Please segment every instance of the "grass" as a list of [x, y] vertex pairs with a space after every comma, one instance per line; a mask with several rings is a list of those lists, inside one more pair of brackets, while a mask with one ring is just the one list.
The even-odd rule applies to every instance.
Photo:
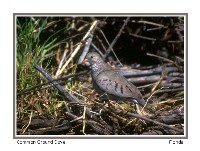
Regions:
[[[54, 51], [64, 42], [57, 39], [58, 33], [66, 29], [62, 29], [52, 34], [52, 33], [47, 35], [47, 33], [44, 29], [48, 22], [49, 17], [35, 19], [31, 17], [17, 17], [16, 20], [17, 35], [16, 36], [17, 43], [16, 44], [17, 51], [16, 56], [16, 63], [17, 85], [17, 92], [22, 91], [27, 88], [34, 86], [42, 82], [40, 78], [40, 75], [33, 66], [36, 63], [41, 66], [53, 75], [53, 69], [50, 68], [55, 65], [53, 65], [52, 56], [56, 56], [55, 55]], [[50, 89], [43, 89], [39, 91], [20, 95], [17, 98], [17, 119], [21, 119], [30, 117], [32, 110], [36, 110], [38, 115], [44, 115], [48, 113], [52, 118], [56, 118], [58, 115], [57, 111], [60, 106], [62, 106], [62, 101], [58, 101], [58, 91]]]
[[[83, 36], [84, 31], [73, 33], [72, 22], [73, 24], [73, 18], [69, 19], [65, 22], [65, 26], [57, 28], [53, 26], [49, 26], [49, 24], [54, 22], [51, 17], [33, 18], [35, 17], [18, 17], [16, 20], [16, 26], [17, 30], [16, 37], [16, 58], [17, 92], [23, 91], [27, 88], [37, 85], [45, 81], [41, 75], [33, 66], [36, 63], [47, 71], [53, 77], [57, 70], [59, 62], [56, 57], [62, 53], [60, 49], [66, 43], [70, 44], [70, 40], [75, 44], [68, 50], [67, 55], [73, 52], [75, 46], [81, 39], [77, 35]], [[78, 117], [84, 117], [86, 106], [94, 112], [99, 113], [103, 106], [111, 112], [102, 112], [98, 119], [102, 119], [107, 123], [112, 126], [115, 121], [119, 124], [118, 127], [122, 127], [122, 130], [132, 133], [134, 127], [142, 131], [143, 127], [136, 126], [138, 120], [131, 118], [125, 114], [119, 115], [121, 114], [116, 115], [112, 110], [120, 110], [126, 112], [134, 112], [134, 105], [131, 103], [116, 101], [104, 102], [100, 101], [92, 89], [89, 88], [84, 84], [90, 80], [82, 78], [82, 80], [70, 78], [63, 83], [65, 89], [79, 99], [82, 104], [71, 103], [67, 103], [67, 106], [72, 113]], [[20, 127], [17, 127], [21, 130], [17, 134], [27, 134], [32, 119], [42, 118], [43, 119], [64, 119], [68, 120], [71, 118], [64, 114], [66, 108], [65, 99], [59, 94], [58, 90], [53, 87], [50, 84], [31, 92], [17, 96], [17, 119], [19, 123], [22, 121], [26, 121], [26, 123]], [[168, 99], [162, 100], [158, 106], [159, 110], [161, 107], [169, 109], [176, 104], [183, 104], [184, 100], [183, 101], [184, 93], [180, 92], [168, 96]], [[89, 134], [93, 132], [89, 126], [83, 123], [92, 119], [86, 117], [87, 118], [82, 124], [74, 122], [70, 132], [81, 134]], [[65, 74], [74, 74], [79, 70], [75, 61], [66, 66]], [[158, 96], [153, 96], [153, 100], [157, 100]], [[74, 39], [70, 38], [70, 32]], [[79, 23], [75, 21], [75, 26]]]
[[[57, 55], [59, 56], [62, 52], [61, 47], [68, 42], [65, 37], [68, 33], [72, 33], [71, 22], [67, 22], [64, 27], [58, 27], [60, 28], [53, 27], [48, 27], [50, 23], [55, 21], [51, 18], [45, 17], [41, 18], [25, 17], [17, 17], [16, 20], [16, 67], [17, 83], [16, 87], [18, 93], [28, 88], [39, 84], [45, 82], [42, 75], [32, 66], [36, 63], [42, 67], [53, 77], [55, 74], [58, 67]], [[33, 91], [21, 95], [17, 95], [17, 124], [25, 123], [21, 126], [18, 126], [19, 131], [16, 133], [21, 134], [27, 134], [32, 119], [42, 118], [43, 119], [61, 119], [65, 118], [63, 111], [63, 106], [65, 106], [65, 100], [51, 84], [49, 84]], [[64, 86], [66, 90], [68, 90], [84, 103], [86, 99], [84, 95], [87, 95], [88, 89], [82, 87], [82, 82], [70, 78], [65, 81]], [[77, 67], [76, 63], [71, 63], [66, 67], [65, 72], [67, 74], [72, 74], [77, 72]], [[80, 115], [82, 111], [77, 108], [77, 105], [72, 103], [67, 105], [75, 110], [73, 111]], [[73, 35], [73, 39], [74, 38], [78, 37]], [[68, 54], [70, 54], [70, 50], [68, 50]], [[50, 29], [47, 31], [47, 27]]]

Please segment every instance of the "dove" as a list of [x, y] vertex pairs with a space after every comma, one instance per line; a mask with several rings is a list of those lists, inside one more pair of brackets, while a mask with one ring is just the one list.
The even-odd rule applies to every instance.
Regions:
[[[129, 81], [122, 75], [118, 72], [114, 70], [111, 66], [106, 63], [97, 52], [89, 52], [86, 57], [84, 61], [85, 63], [89, 63], [90, 64], [93, 86], [97, 93], [103, 96], [107, 95], [109, 99], [115, 99], [125, 101], [129, 101], [144, 107], [146, 103], [146, 101], [144, 100], [142, 95], [138, 88]], [[146, 106], [151, 112], [152, 110], [149, 106]]]

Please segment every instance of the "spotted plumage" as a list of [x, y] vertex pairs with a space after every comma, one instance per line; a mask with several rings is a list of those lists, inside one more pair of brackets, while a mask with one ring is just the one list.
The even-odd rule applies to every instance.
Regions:
[[118, 100], [124, 100], [131, 101], [142, 106], [146, 105], [145, 104], [145, 101], [142, 96], [142, 95], [136, 86], [135, 86], [124, 77], [114, 70], [109, 65], [105, 63], [98, 53], [94, 52], [90, 52], [86, 57], [85, 62], [89, 62], [91, 66], [91, 72], [93, 83], [93, 85], [95, 89], [100, 95], [104, 95], [105, 94], [110, 98], [114, 98]]

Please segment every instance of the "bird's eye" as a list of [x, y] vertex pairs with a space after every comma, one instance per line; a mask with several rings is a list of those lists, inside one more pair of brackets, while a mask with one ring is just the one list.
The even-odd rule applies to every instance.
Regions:
[[93, 58], [93, 56], [90, 57]]

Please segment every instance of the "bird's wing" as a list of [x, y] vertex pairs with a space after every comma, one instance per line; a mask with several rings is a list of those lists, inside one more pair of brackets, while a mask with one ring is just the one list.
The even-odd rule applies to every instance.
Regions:
[[124, 77], [117, 72], [112, 70], [106, 70], [102, 72], [96, 77], [96, 83], [99, 87], [101, 89], [107, 93], [112, 95], [126, 98], [134, 98], [138, 100], [140, 100], [142, 99], [142, 95], [141, 94], [137, 87], [136, 87]]

